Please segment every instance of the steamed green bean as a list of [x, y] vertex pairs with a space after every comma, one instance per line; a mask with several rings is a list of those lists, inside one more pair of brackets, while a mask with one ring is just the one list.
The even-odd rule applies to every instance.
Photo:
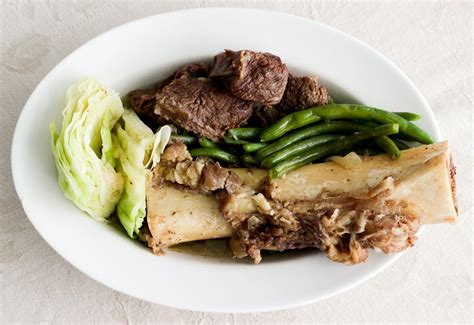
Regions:
[[379, 137], [399, 133], [399, 124], [385, 124], [387, 125], [382, 125], [373, 129], [359, 132], [343, 138], [319, 145], [297, 156], [292, 157], [274, 166], [269, 171], [270, 178], [278, 178], [291, 171], [317, 160], [350, 148], [355, 144], [371, 138]]
[[371, 127], [347, 121], [327, 121], [308, 126], [294, 131], [278, 140], [257, 151], [256, 158], [258, 160], [262, 160], [272, 154], [292, 144], [307, 138], [322, 134], [325, 134], [335, 132], [352, 132], [370, 129]]
[[219, 148], [198, 148], [190, 149], [189, 152], [190, 153], [192, 157], [196, 157], [203, 156], [214, 158], [221, 161], [231, 164], [238, 164], [239, 160], [237, 156], [233, 154]]

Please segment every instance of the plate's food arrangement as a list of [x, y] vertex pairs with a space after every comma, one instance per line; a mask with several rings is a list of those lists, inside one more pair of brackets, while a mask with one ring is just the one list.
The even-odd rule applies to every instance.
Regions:
[[228, 245], [236, 258], [250, 257], [258, 264], [262, 258], [262, 251], [280, 251], [304, 248], [315, 248], [325, 252], [331, 260], [351, 265], [366, 261], [369, 248], [384, 253], [399, 252], [413, 245], [420, 225], [455, 221], [457, 216], [454, 169], [447, 142], [434, 143], [429, 135], [413, 122], [422, 118], [405, 107], [396, 113], [381, 109], [358, 104], [336, 102], [314, 76], [291, 75], [282, 60], [276, 55], [245, 50], [237, 51], [227, 50], [216, 55], [212, 63], [191, 63], [150, 87], [132, 91], [122, 100], [118, 94], [92, 79], [82, 80], [69, 88], [60, 132], [52, 122], [53, 151], [61, 187], [67, 198], [95, 219], [106, 222], [117, 217], [129, 237], [142, 241], [158, 254], [162, 254], [168, 247], [186, 242], [230, 238]]

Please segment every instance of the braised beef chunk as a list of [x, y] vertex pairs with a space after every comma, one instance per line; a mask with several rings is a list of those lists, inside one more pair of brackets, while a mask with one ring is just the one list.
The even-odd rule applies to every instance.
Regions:
[[256, 116], [263, 125], [268, 125], [274, 122], [293, 111], [305, 109], [316, 106], [326, 105], [328, 103], [329, 97], [328, 93], [325, 87], [320, 85], [319, 84], [316, 78], [307, 76], [301, 77], [296, 77], [290, 74], [288, 80], [285, 92], [279, 104], [272, 106], [263, 106], [258, 108], [255, 113]]
[[263, 53], [246, 50], [238, 51], [226, 50], [215, 57], [209, 76], [223, 81], [228, 90], [235, 96], [245, 100], [252, 101], [267, 105], [273, 105], [279, 103], [284, 93], [288, 78], [288, 71], [286, 66], [279, 57], [269, 53]]
[[207, 63], [191, 63], [193, 64], [189, 64], [182, 68], [176, 71], [174, 75], [174, 79], [178, 79], [184, 75], [191, 77], [198, 78], [202, 77], [203, 78], [207, 78], [209, 74], [209, 67]]
[[289, 113], [282, 109], [281, 109], [277, 106], [263, 106], [256, 108], [253, 119], [257, 120], [263, 127], [269, 126], [271, 124], [275, 122], [281, 118], [285, 115]]
[[197, 135], [215, 140], [221, 139], [227, 129], [242, 126], [253, 115], [252, 121], [267, 126], [293, 111], [327, 104], [329, 99], [326, 89], [313, 77], [296, 77], [289, 74], [286, 66], [279, 57], [272, 54], [246, 50], [236, 51], [226, 50], [214, 57], [214, 62], [211, 68], [205, 63], [194, 63], [186, 65], [164, 80], [155, 85], [155, 89], [134, 91], [129, 94], [129, 101], [132, 108], [145, 123], [153, 129], [170, 122]]
[[154, 130], [160, 126], [164, 125], [168, 122], [165, 118], [161, 117], [154, 112], [156, 101], [155, 97], [157, 92], [174, 80], [184, 75], [191, 77], [207, 77], [209, 73], [209, 66], [205, 63], [192, 63], [194, 64], [189, 64], [178, 70], [175, 73], [164, 80], [157, 83], [153, 89], [142, 89], [133, 91], [128, 94], [129, 102], [131, 107], [143, 121], [147, 125]]
[[245, 123], [251, 115], [253, 110], [253, 104], [242, 100], [231, 95], [225, 90], [217, 88], [212, 80], [204, 78], [193, 78], [183, 74], [179, 79], [175, 79], [156, 94], [156, 104], [154, 113], [168, 120], [173, 122], [180, 127], [192, 132], [200, 136], [215, 140], [223, 138], [225, 131], [230, 128], [238, 127]]
[[153, 129], [172, 121], [178, 126], [202, 136], [215, 140], [220, 139], [228, 128], [236, 127], [246, 122], [252, 113], [253, 104], [235, 97], [207, 78], [209, 74], [209, 67], [205, 62], [189, 64], [178, 70], [171, 76], [156, 85], [154, 89], [149, 89], [132, 91], [128, 96], [131, 107], [144, 122]]
[[282, 109], [289, 110], [300, 110], [316, 106], [327, 105], [329, 98], [326, 88], [324, 86], [320, 86], [316, 78], [307, 76], [301, 77], [297, 77], [290, 75], [288, 81], [283, 97], [279, 105]]
[[155, 107], [155, 94], [156, 92], [153, 88], [148, 90], [136, 90], [129, 93], [128, 97], [131, 105], [137, 114], [145, 113], [149, 112], [151, 108]]
[[129, 102], [131, 107], [137, 114], [144, 123], [154, 130], [160, 126], [166, 124], [167, 121], [154, 113], [154, 108], [156, 103], [155, 96], [156, 90], [152, 89], [147, 90], [139, 90], [133, 91], [128, 94]]

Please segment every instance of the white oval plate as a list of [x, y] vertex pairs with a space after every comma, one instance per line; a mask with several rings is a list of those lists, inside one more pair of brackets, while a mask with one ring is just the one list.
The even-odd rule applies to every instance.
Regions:
[[339, 293], [365, 281], [393, 263], [400, 255], [383, 255], [372, 252], [367, 263], [350, 267], [330, 261], [322, 253], [298, 253], [280, 258], [266, 258], [259, 266], [247, 261], [200, 257], [171, 252], [161, 257], [154, 256], [143, 244], [129, 239], [124, 233], [89, 218], [65, 198], [59, 187], [50, 144], [49, 123], [53, 120], [60, 121], [66, 90], [69, 85], [86, 76], [93, 76], [124, 94], [131, 90], [164, 78], [182, 64], [210, 58], [223, 49], [247, 49], [270, 52], [280, 56], [294, 73], [316, 74], [338, 101], [356, 101], [390, 110], [415, 112], [424, 116], [420, 124], [438, 140], [439, 132], [431, 110], [422, 95], [400, 70], [376, 51], [350, 36], [314, 21], [280, 13], [245, 9], [201, 9], [174, 12], [145, 18], [125, 24], [99, 36], [80, 47], [61, 62], [41, 81], [25, 105], [17, 125], [12, 146], [12, 166], [15, 185], [26, 214], [42, 237], [63, 257], [77, 268], [94, 279], [116, 290], [152, 302], [185, 309], [219, 312], [250, 312], [276, 310], [311, 303]]

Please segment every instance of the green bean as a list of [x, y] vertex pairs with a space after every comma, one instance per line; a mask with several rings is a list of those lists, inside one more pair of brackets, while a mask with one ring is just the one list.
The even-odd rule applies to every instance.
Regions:
[[240, 159], [244, 165], [249, 166], [253, 166], [258, 165], [258, 161], [256, 161], [254, 157], [252, 155], [248, 154], [245, 154], [241, 155]]
[[245, 143], [247, 144], [243, 144], [243, 150], [246, 152], [254, 152], [259, 150], [267, 146], [267, 144], [265, 143]]
[[383, 136], [375, 138], [375, 143], [381, 148], [394, 160], [398, 159], [400, 156], [400, 151], [395, 143], [387, 136]]
[[225, 146], [225, 148], [224, 150], [234, 155], [238, 156], [242, 154], [241, 147], [237, 146], [233, 146], [232, 145], [228, 146]]
[[212, 141], [206, 138], [199, 138], [198, 141], [201, 146], [207, 148], [218, 148], [218, 145]]
[[421, 119], [421, 116], [415, 113], [409, 112], [395, 112], [395, 114], [407, 120], [408, 121], [416, 121]]
[[291, 171], [299, 168], [314, 161], [324, 157], [346, 149], [346, 145], [342, 142], [336, 141], [331, 141], [331, 142], [318, 146], [298, 156], [293, 157], [273, 167], [269, 170], [269, 174], [270, 178], [274, 179], [278, 178], [287, 173]]
[[352, 122], [369, 127], [374, 128], [380, 125], [381, 124], [373, 121], [367, 120], [359, 120], [355, 119], [357, 120], [352, 120]]
[[182, 141], [184, 144], [189, 145], [195, 144], [197, 142], [197, 138], [195, 136], [189, 135], [172, 134], [171, 137], [171, 138], [175, 140]]
[[399, 124], [400, 130], [404, 130], [407, 126], [407, 121], [403, 118], [393, 113], [384, 110], [363, 105], [347, 104], [336, 104], [331, 106], [321, 107], [316, 107], [311, 109], [313, 114], [315, 114], [326, 120], [343, 119], [351, 119], [372, 120], [384, 124]]
[[214, 158], [230, 164], [238, 164], [239, 160], [237, 156], [230, 153], [219, 148], [200, 148], [190, 149], [189, 152], [193, 157], [204, 156]]
[[[406, 141], [416, 141], [425, 144], [429, 144], [434, 143], [429, 134], [428, 135], [425, 131], [418, 127], [414, 124], [408, 121], [407, 122], [407, 128], [396, 136], [399, 138]], [[372, 121], [358, 121], [356, 122], [365, 125], [374, 127], [378, 125], [378, 124]]]
[[224, 142], [227, 144], [232, 145], [242, 145], [248, 143], [248, 141], [244, 140], [234, 139], [230, 137], [225, 136], [224, 138]]
[[344, 132], [348, 131], [350, 132], [366, 130], [372, 128], [367, 126], [346, 121], [328, 121], [305, 127], [295, 131], [257, 151], [256, 159], [260, 161], [272, 154], [292, 144], [307, 138], [322, 134], [337, 132]]
[[434, 142], [428, 133], [423, 130], [414, 124], [410, 122], [407, 122], [407, 126], [405, 130], [403, 130], [402, 134], [408, 136], [409, 139], [419, 142], [423, 144], [431, 144]]
[[[425, 144], [429, 144], [433, 143], [433, 141], [429, 134], [414, 124], [407, 120], [407, 128], [399, 134], [396, 137], [406, 141], [419, 142]], [[353, 121], [367, 126], [373, 126], [380, 125], [372, 121]]]
[[269, 168], [275, 165], [284, 160], [297, 155], [306, 151], [318, 145], [332, 141], [332, 140], [341, 139], [344, 137], [340, 135], [320, 135], [300, 141], [288, 146], [281, 150], [265, 158], [260, 164], [264, 167]]
[[251, 127], [246, 127], [244, 128], [235, 128], [227, 130], [227, 135], [235, 140], [239, 140], [250, 139], [258, 137], [263, 130], [263, 128]]
[[[404, 118], [394, 113], [375, 108], [373, 108], [361, 105], [342, 104], [338, 105], [333, 105], [334, 109], [331, 107], [327, 107], [325, 111], [322, 107], [312, 109], [315, 114], [319, 114], [324, 119], [347, 118], [354, 118], [374, 120], [383, 123], [395, 123], [400, 125], [400, 133], [406, 135], [412, 140], [425, 144], [432, 144], [433, 142], [429, 134], [414, 124], [408, 121]], [[402, 112], [402, 114], [409, 115], [411, 120], [419, 115], [412, 113], [408, 113]]]
[[403, 134], [400, 133], [396, 135], [397, 140], [398, 139], [401, 140], [408, 142], [413, 142], [416, 140], [413, 140], [410, 136]]
[[387, 125], [382, 125], [373, 129], [359, 132], [349, 136], [347, 136], [340, 140], [334, 140], [330, 142], [319, 145], [297, 156], [292, 157], [274, 166], [269, 171], [270, 178], [278, 178], [287, 173], [288, 172], [320, 159], [344, 150], [349, 150], [353, 145], [368, 139], [398, 133], [399, 129], [399, 124], [385, 124]]
[[398, 139], [394, 138], [392, 138], [392, 141], [395, 143], [399, 150], [405, 150], [410, 148], [410, 146], [402, 141]]
[[279, 120], [264, 130], [260, 135], [261, 141], [266, 142], [274, 140], [280, 137], [290, 131], [321, 120], [321, 117], [314, 114], [309, 110], [304, 110], [289, 114]]
[[334, 105], [321, 106], [315, 107], [305, 110], [292, 113], [284, 117], [263, 131], [260, 136], [261, 141], [272, 141], [292, 130], [315, 122], [321, 119], [327, 120], [344, 119], [374, 120], [380, 123], [385, 123], [398, 124], [401, 131], [405, 131], [408, 123], [405, 119], [393, 113], [379, 109], [362, 105], [350, 104], [332, 104]]

